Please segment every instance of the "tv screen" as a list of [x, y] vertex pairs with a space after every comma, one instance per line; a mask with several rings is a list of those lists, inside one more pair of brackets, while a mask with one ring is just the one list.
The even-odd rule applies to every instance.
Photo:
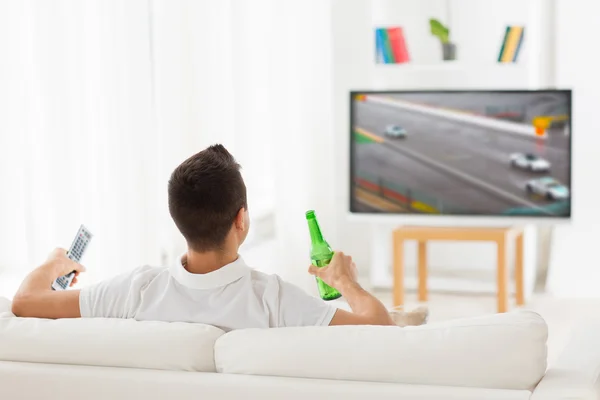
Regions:
[[547, 90], [543, 91], [421, 91], [351, 92], [351, 155], [350, 212], [355, 213], [373, 213], [439, 215], [506, 216], [554, 218], [570, 218], [571, 212], [571, 90]]

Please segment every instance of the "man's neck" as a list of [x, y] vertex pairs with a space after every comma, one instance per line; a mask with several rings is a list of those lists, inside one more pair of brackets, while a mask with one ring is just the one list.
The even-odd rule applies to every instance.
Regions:
[[206, 274], [217, 270], [228, 264], [234, 262], [238, 257], [237, 251], [211, 251], [202, 253], [189, 250], [183, 257], [182, 262], [185, 269], [189, 272], [195, 274]]

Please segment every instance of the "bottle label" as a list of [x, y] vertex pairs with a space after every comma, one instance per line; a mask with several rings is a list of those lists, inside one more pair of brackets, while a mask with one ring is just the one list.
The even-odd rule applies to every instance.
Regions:
[[331, 260], [331, 258], [327, 258], [329, 259], [324, 259], [320, 260], [314, 259], [311, 260], [312, 264], [317, 267], [323, 267], [329, 264]]

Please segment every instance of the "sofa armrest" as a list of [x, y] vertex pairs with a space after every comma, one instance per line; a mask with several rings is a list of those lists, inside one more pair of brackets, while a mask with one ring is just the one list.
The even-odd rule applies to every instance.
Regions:
[[600, 399], [600, 320], [591, 320], [575, 327], [567, 345], [562, 352], [555, 364], [551, 366], [533, 392], [530, 400], [577, 400]]

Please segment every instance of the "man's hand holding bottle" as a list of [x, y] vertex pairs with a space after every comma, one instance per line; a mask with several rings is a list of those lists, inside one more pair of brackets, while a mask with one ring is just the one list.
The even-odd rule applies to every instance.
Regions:
[[357, 268], [351, 256], [347, 255], [340, 251], [336, 251], [329, 264], [323, 267], [310, 266], [308, 272], [313, 275], [322, 279], [325, 283], [341, 292], [350, 285], [357, 285]]
[[352, 312], [338, 309], [329, 325], [397, 325], [401, 326], [414, 325], [420, 325], [426, 322], [428, 317], [428, 309], [423, 307], [407, 312], [394, 310], [391, 314], [381, 302], [361, 287], [357, 280], [357, 269], [352, 257], [341, 252], [336, 252], [328, 265], [319, 268], [311, 265], [308, 270], [310, 274], [318, 277], [327, 284], [340, 292], [350, 305]]

